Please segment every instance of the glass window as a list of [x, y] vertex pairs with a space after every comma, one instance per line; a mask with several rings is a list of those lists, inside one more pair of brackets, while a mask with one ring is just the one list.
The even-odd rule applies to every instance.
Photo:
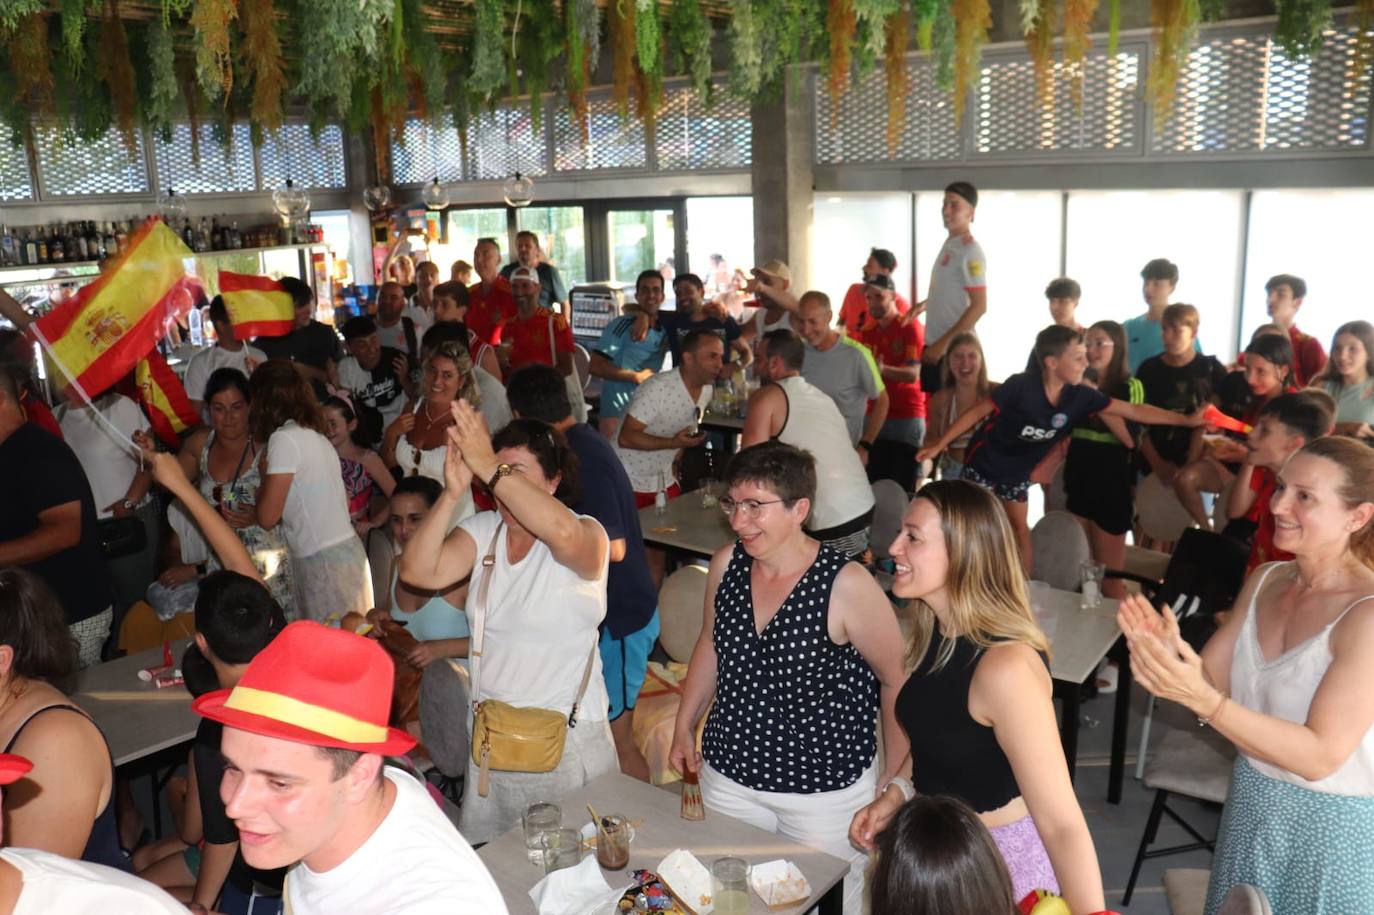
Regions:
[[[1236, 354], [1235, 340], [1238, 260], [1241, 252], [1240, 224], [1243, 197], [1240, 191], [1139, 191], [1071, 192], [1068, 200], [1067, 273], [1081, 284], [1084, 292], [1078, 318], [1085, 325], [1104, 318], [1121, 321], [1144, 313], [1140, 269], [1152, 258], [1166, 257], [1179, 267], [1180, 279], [1172, 301], [1194, 304], [1201, 313], [1200, 338], [1203, 351], [1229, 362]], [[997, 271], [995, 255], [990, 253], [994, 275]]]
[[811, 240], [810, 288], [822, 291], [829, 295], [837, 316], [845, 294], [850, 285], [861, 281], [863, 268], [872, 247], [880, 247], [892, 251], [898, 261], [894, 279], [902, 295], [911, 299], [911, 195], [907, 193], [855, 194], [817, 196], [814, 201]]
[[[472, 263], [474, 249], [479, 238], [488, 237], [495, 238], [500, 246], [503, 258], [510, 259], [510, 254], [507, 233], [507, 210], [503, 208], [483, 208], [479, 209], [452, 209], [448, 211], [448, 230], [446, 243], [430, 245], [431, 256], [444, 268], [459, 259]], [[441, 278], [446, 280], [450, 277], [445, 269], [441, 269]]]
[[713, 298], [730, 288], [733, 271], [737, 269], [747, 270], [754, 265], [753, 205], [751, 196], [733, 197], [700, 197], [686, 199], [688, 269], [699, 276], [705, 285], [707, 298]]
[[[613, 210], [608, 213], [611, 283], [625, 287], [627, 298], [633, 299], [635, 281], [640, 272], [650, 269], [673, 269], [676, 236], [673, 210]], [[673, 301], [666, 301], [664, 307], [673, 308]]]
[[[1058, 275], [1061, 259], [1062, 194], [1058, 192], [982, 191], [971, 231], [988, 258], [988, 311], [977, 326], [991, 378], [1000, 380], [1023, 370], [1036, 333], [1052, 322], [1043, 293], [1046, 284]], [[916, 219], [918, 296], [923, 299], [928, 294], [931, 269], [948, 236], [942, 221], [943, 192], [930, 191], [917, 194]]]
[[1326, 189], [1254, 191], [1251, 202], [1243, 304], [1242, 343], [1258, 325], [1268, 322], [1265, 283], [1269, 277], [1282, 272], [1304, 278], [1309, 290], [1296, 320], [1302, 330], [1317, 337], [1328, 351], [1337, 327], [1349, 320], [1369, 319], [1369, 291], [1374, 285], [1374, 260], [1370, 256], [1370, 239], [1374, 237], [1374, 189]]
[[[545, 259], [557, 267], [568, 289], [587, 282], [584, 219], [583, 209], [579, 206], [528, 207], [516, 210], [518, 229], [532, 231], [538, 235]], [[507, 261], [513, 261], [514, 257], [510, 256]]]
[[354, 282], [352, 246], [350, 227], [350, 213], [346, 209], [335, 211], [317, 211], [311, 213], [311, 220], [322, 227], [324, 240], [330, 247], [333, 257], [333, 277], [336, 283], [344, 286]]

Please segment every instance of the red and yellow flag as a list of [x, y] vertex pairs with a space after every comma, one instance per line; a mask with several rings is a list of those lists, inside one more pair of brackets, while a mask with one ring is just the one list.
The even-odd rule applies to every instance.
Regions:
[[199, 280], [186, 274], [184, 259], [194, 256], [179, 236], [159, 220], [148, 220], [130, 239], [129, 249], [96, 280], [80, 289], [74, 297], [30, 326], [49, 357], [62, 385], [75, 385], [77, 398], [90, 401], [128, 373], [156, 344], [179, 314], [189, 310], [200, 287]]
[[220, 292], [237, 340], [247, 340], [256, 336], [282, 336], [291, 332], [294, 322], [294, 302], [280, 282], [269, 277], [239, 274], [221, 270], [218, 275]]
[[180, 444], [180, 435], [190, 429], [201, 424], [201, 417], [197, 415], [181, 381], [156, 348], [137, 364], [135, 379], [139, 397], [155, 433], [169, 446], [175, 447]]

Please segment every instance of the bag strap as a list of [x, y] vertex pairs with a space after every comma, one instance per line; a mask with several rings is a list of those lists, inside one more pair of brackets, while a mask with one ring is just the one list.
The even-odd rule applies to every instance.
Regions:
[[554, 317], [551, 313], [548, 319], [548, 333], [551, 355], [551, 363], [556, 369], [558, 365], [555, 336], [555, 322]]

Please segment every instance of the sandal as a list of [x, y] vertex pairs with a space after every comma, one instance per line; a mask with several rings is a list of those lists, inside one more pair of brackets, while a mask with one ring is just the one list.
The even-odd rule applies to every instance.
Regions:
[[1117, 662], [1108, 660], [1099, 670], [1096, 681], [1099, 694], [1112, 694], [1117, 691], [1119, 679], [1119, 668]]

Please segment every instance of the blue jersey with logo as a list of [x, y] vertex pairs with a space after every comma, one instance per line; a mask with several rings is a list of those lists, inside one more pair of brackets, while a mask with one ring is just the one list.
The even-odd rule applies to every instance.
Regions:
[[1046, 396], [1043, 382], [1038, 374], [1022, 373], [1012, 376], [992, 392], [993, 412], [974, 434], [966, 454], [966, 464], [990, 482], [1013, 484], [1027, 481], [1035, 467], [1049, 452], [1057, 440], [1070, 434], [1073, 427], [1106, 408], [1111, 401], [1108, 396], [1088, 385], [1064, 385], [1057, 404], [1051, 404]]

